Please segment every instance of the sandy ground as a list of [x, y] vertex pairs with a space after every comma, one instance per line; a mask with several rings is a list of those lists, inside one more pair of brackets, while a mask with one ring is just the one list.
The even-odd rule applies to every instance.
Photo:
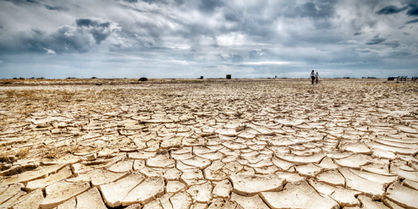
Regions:
[[383, 80], [325, 80], [313, 87], [308, 79], [260, 80], [164, 80], [141, 82], [133, 80], [104, 80], [25, 81], [21, 83], [0, 82], [0, 208], [108, 208], [112, 207], [127, 208], [354, 208], [418, 208], [418, 82], [390, 83]]

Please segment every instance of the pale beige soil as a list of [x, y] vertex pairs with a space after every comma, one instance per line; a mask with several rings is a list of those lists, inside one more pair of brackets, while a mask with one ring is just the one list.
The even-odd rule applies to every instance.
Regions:
[[381, 80], [325, 80], [313, 87], [308, 79], [257, 80], [157, 80], [142, 82], [127, 79], [115, 80], [90, 80], [25, 80], [18, 84], [15, 80], [0, 82], [0, 208], [165, 208], [395, 208], [418, 208], [418, 82], [390, 83]]

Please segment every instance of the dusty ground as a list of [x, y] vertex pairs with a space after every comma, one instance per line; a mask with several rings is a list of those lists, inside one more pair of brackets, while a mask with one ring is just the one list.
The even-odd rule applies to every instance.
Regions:
[[[288, 80], [151, 81], [140, 83], [128, 80], [46, 81], [3, 82], [0, 91], [0, 208], [52, 208], [98, 208], [115, 207], [142, 208], [379, 208], [418, 208], [418, 82], [386, 83], [382, 80], [324, 80], [320, 85], [312, 86], [309, 80]], [[56, 85], [65, 82], [78, 85]]]

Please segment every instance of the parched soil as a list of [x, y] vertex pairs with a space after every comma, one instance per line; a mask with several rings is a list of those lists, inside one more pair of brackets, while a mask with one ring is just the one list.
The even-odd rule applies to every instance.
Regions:
[[67, 80], [41, 81], [20, 83], [1, 83], [0, 96], [0, 208], [175, 208], [414, 208], [418, 207], [418, 82], [393, 83], [382, 80], [338, 79], [323, 79], [319, 85], [311, 85], [308, 79], [248, 80], [165, 80], [141, 82], [120, 79], [109, 82], [105, 80], [85, 80], [72, 83]]

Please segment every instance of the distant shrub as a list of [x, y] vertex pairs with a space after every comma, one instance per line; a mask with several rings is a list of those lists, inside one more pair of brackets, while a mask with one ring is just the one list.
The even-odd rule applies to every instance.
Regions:
[[95, 76], [91, 77], [91, 79], [97, 79], [97, 77], [93, 77]]
[[141, 77], [141, 79], [140, 77], [138, 81], [147, 81], [149, 80], [145, 77]]
[[388, 77], [388, 79], [386, 80], [390, 81], [394, 81], [395, 79], [395, 77]]

